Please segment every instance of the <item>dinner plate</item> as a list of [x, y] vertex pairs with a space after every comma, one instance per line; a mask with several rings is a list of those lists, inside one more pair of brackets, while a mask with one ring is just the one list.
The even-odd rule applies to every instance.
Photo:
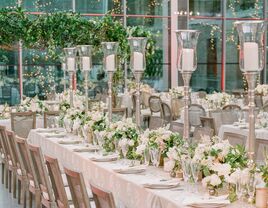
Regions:
[[219, 208], [228, 206], [226, 204], [216, 203], [203, 203], [201, 204], [197, 204], [187, 205], [194, 208]]
[[169, 189], [174, 188], [179, 186], [179, 183], [168, 184], [167, 182], [167, 184], [161, 183], [156, 183], [154, 184], [144, 184], [142, 185], [146, 188], [153, 189]]
[[144, 168], [128, 168], [130, 169], [124, 168], [126, 169], [114, 169], [114, 172], [122, 174], [136, 174], [141, 173], [146, 171], [146, 169]]
[[77, 144], [81, 143], [81, 141], [79, 140], [60, 140], [62, 141], [58, 141], [58, 143], [64, 145]]
[[75, 152], [94, 152], [99, 150], [99, 148], [95, 147], [77, 147], [72, 150]]
[[118, 159], [118, 155], [113, 156], [109, 155], [108, 156], [98, 157], [93, 157], [89, 159], [95, 162], [105, 162], [116, 161]]

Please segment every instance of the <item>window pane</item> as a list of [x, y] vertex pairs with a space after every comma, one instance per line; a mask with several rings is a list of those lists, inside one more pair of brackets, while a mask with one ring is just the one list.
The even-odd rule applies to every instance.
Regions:
[[61, 1], [55, 0], [38, 0], [40, 1], [32, 0], [24, 0], [23, 3], [24, 8], [28, 11], [52, 12], [57, 11], [71, 11], [72, 9], [72, 0], [59, 0]]
[[222, 15], [221, 10], [221, 0], [190, 0], [189, 2], [189, 6], [191, 14], [191, 15], [196, 16], [220, 16]]
[[201, 33], [199, 37], [198, 46], [197, 48], [198, 64], [197, 68], [193, 75], [191, 82], [191, 87], [195, 90], [200, 90], [202, 89], [211, 92], [215, 90], [220, 90], [221, 78], [221, 70], [222, 58], [221, 60], [222, 52], [222, 40], [221, 36], [222, 32], [222, 26], [221, 21], [205, 20], [192, 20], [190, 23], [190, 28], [193, 29], [199, 30]]
[[0, 3], [0, 8], [11, 7], [15, 7], [17, 2], [16, 0], [1, 0]]
[[168, 10], [165, 8], [168, 8], [168, 1], [164, 0], [134, 0], [136, 1], [131, 0], [127, 0], [127, 14], [131, 14], [148, 15], [168, 15], [164, 13]]

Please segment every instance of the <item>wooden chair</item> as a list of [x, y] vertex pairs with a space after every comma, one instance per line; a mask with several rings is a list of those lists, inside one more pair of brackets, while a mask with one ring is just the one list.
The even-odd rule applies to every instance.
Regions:
[[190, 125], [196, 127], [201, 125], [200, 116], [205, 116], [206, 114], [205, 110], [201, 105], [197, 104], [191, 104], [189, 107], [189, 121]]
[[31, 169], [35, 170], [36, 180], [40, 188], [41, 192], [41, 204], [46, 207], [49, 208], [55, 208], [57, 207], [53, 193], [51, 184], [50, 183], [48, 174], [40, 147], [34, 145], [28, 144], [30, 159]]
[[240, 111], [241, 109], [242, 108], [238, 105], [234, 104], [227, 104], [229, 105], [225, 105], [222, 109], [223, 110], [236, 110]]
[[256, 107], [261, 108], [263, 107], [263, 95], [261, 94], [255, 94], [255, 103]]
[[59, 111], [46, 111], [48, 112], [44, 112], [44, 128], [53, 128], [51, 127], [55, 126], [55, 118], [59, 116]]
[[170, 126], [170, 130], [173, 132], [176, 132], [180, 134], [181, 135], [183, 135], [184, 129], [184, 125], [185, 124], [181, 123], [175, 121], [172, 121]]
[[228, 140], [230, 144], [234, 146], [238, 144], [244, 146], [245, 146], [247, 139], [247, 137], [243, 135], [230, 132], [224, 132], [223, 138], [224, 140], [226, 139]]
[[170, 123], [172, 119], [172, 115], [171, 110], [168, 104], [162, 102], [161, 105], [161, 116], [164, 121], [165, 125], [169, 124]]
[[144, 109], [145, 108], [149, 108], [149, 99], [151, 95], [151, 93], [147, 92], [141, 92], [141, 103]]
[[32, 112], [18, 112], [14, 113], [11, 113], [11, 122], [12, 132], [13, 130], [15, 134], [23, 138], [27, 138], [29, 133], [31, 129], [35, 129], [36, 127], [36, 113]]
[[172, 119], [175, 120], [176, 120], [180, 118], [181, 112], [184, 106], [184, 102], [183, 99], [174, 98], [173, 97], [171, 101], [171, 105]]
[[17, 136], [15, 140], [16, 142], [17, 151], [20, 162], [20, 167], [22, 175], [22, 177], [27, 177], [27, 183], [25, 184], [20, 184], [19, 180], [18, 186], [22, 185], [22, 196], [24, 200], [24, 205], [26, 208], [26, 193], [27, 189], [29, 191], [29, 195], [28, 202], [30, 207], [32, 207], [32, 202], [33, 194], [35, 197], [35, 207], [40, 207], [41, 205], [41, 193], [39, 185], [35, 171], [32, 164], [31, 163], [30, 155], [28, 145], [26, 139], [18, 137]]
[[58, 162], [59, 161], [55, 158], [50, 157], [46, 155], [44, 156], [47, 167], [51, 182], [53, 191], [54, 192], [55, 200], [59, 208], [68, 208], [70, 199], [68, 199], [64, 184], [62, 177], [62, 176]]
[[209, 116], [214, 119], [215, 129], [215, 134], [217, 135], [220, 128], [223, 123], [222, 120], [222, 110], [216, 109], [218, 110], [213, 110], [209, 112]]
[[208, 135], [206, 136], [212, 137], [214, 134], [214, 130], [208, 127], [196, 127], [194, 131], [193, 136], [194, 140], [199, 141], [201, 140], [202, 136]]
[[165, 123], [163, 119], [159, 116], [150, 116], [149, 123], [149, 128], [150, 130], [157, 129], [164, 126]]
[[264, 152], [267, 151], [268, 151], [268, 141], [263, 139], [256, 138], [256, 149], [255, 147], [256, 151], [255, 149], [256, 153], [256, 161], [263, 161], [267, 158], [265, 158], [265, 154], [267, 154], [268, 152]]
[[104, 191], [104, 190], [98, 187], [91, 183], [92, 184], [90, 184], [93, 195], [93, 198], [96, 205], [96, 208], [116, 208], [114, 198], [112, 193], [108, 191]]
[[82, 173], [79, 173], [68, 169], [64, 167], [64, 171], [66, 175], [70, 190], [73, 201], [74, 208], [91, 208], [89, 197], [87, 192]]
[[155, 96], [153, 95], [149, 97], [149, 107], [152, 115], [157, 114], [155, 115], [160, 116], [161, 112], [161, 103], [162, 103], [160, 98], [159, 96]]
[[10, 149], [7, 140], [6, 127], [4, 126], [0, 126], [0, 140], [3, 153], [3, 162], [4, 166], [2, 166], [2, 182], [5, 183], [5, 187], [8, 189], [9, 188], [10, 193], [11, 191], [11, 183], [10, 185], [11, 180], [11, 176], [13, 168], [13, 164], [12, 163]]
[[261, 108], [263, 110], [261, 111], [268, 112], [268, 103], [266, 104]]
[[215, 123], [214, 118], [209, 117], [205, 117], [201, 116], [200, 119], [202, 127], [213, 129], [213, 136], [214, 136], [216, 131], [216, 127]]

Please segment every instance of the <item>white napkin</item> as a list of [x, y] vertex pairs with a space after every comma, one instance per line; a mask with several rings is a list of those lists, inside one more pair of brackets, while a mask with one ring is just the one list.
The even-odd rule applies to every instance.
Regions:
[[94, 156], [89, 158], [90, 160], [98, 162], [104, 162], [117, 160], [119, 157], [119, 155], [117, 154], [111, 154], [109, 155], [94, 155]]
[[179, 185], [179, 181], [176, 179], [172, 179], [170, 180], [153, 180], [142, 184], [144, 187], [149, 188], [157, 188], [155, 189], [160, 188], [160, 189], [163, 188], [171, 188], [175, 187]]
[[230, 201], [226, 198], [228, 198], [228, 195], [221, 195], [223, 196], [213, 197], [204, 197], [196, 196], [190, 197], [186, 197], [183, 202], [183, 205], [186, 206], [197, 204], [199, 205], [206, 204], [230, 204]]
[[61, 132], [57, 133], [55, 132], [51, 132], [53, 133], [48, 133], [42, 134], [47, 138], [54, 138], [52, 137], [57, 138], [61, 138], [66, 136], [67, 134], [65, 132]]
[[61, 144], [77, 144], [81, 143], [81, 140], [59, 140], [58, 143]]
[[126, 167], [112, 169], [116, 172], [119, 173], [129, 173], [139, 171], [144, 171], [146, 170], [146, 166], [142, 165], [137, 165], [139, 166]]

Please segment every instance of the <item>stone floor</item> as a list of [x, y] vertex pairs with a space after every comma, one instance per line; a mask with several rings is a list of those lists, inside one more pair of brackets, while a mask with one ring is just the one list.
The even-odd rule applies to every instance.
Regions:
[[[12, 194], [8, 192], [8, 188], [7, 190], [2, 183], [1, 184], [1, 180], [0, 182], [0, 208], [19, 208], [23, 206], [18, 205], [17, 200], [18, 199], [13, 199]], [[1, 179], [1, 170], [0, 172], [0, 179]]]

